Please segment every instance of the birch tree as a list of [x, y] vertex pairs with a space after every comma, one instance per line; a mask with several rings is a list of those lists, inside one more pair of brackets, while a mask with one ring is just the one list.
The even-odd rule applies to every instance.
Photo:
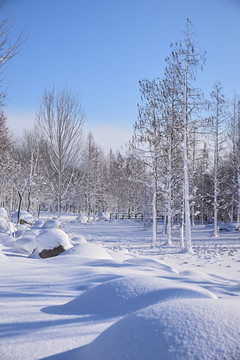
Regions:
[[82, 130], [84, 119], [84, 111], [83, 106], [80, 100], [71, 90], [63, 89], [57, 92], [53, 89], [49, 91], [45, 90], [37, 114], [37, 119], [42, 137], [46, 143], [46, 148], [49, 160], [49, 163], [55, 175], [54, 189], [57, 198], [58, 212], [58, 217], [60, 217], [64, 198], [69, 190], [71, 185], [74, 174], [74, 170], [80, 158], [80, 154], [82, 134]]

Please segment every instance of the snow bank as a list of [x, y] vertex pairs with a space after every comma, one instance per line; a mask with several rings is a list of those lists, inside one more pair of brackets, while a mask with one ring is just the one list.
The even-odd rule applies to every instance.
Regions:
[[212, 292], [197, 286], [183, 284], [179, 282], [153, 277], [146, 276], [142, 277], [137, 276], [135, 277], [125, 277], [112, 280], [97, 286], [84, 293], [75, 299], [64, 305], [46, 309], [46, 312], [50, 312], [68, 314], [96, 314], [110, 317], [124, 315], [150, 305], [168, 300], [187, 298], [217, 298]]
[[73, 352], [73, 357], [69, 351], [69, 359], [93, 360], [123, 360], [157, 360], [161, 359], [176, 360], [209, 359], [227, 360], [226, 359], [236, 360], [240, 358], [240, 345], [239, 341], [240, 337], [240, 301], [228, 300], [198, 299], [193, 300], [185, 300], [171, 301], [166, 303], [154, 305], [127, 316], [110, 327], [97, 337], [93, 342], [77, 351]]
[[36, 245], [37, 243], [36, 250], [36, 254], [40, 254], [43, 250], [48, 250], [52, 249], [57, 248], [61, 245], [64, 250], [69, 250], [72, 246], [71, 244], [68, 236], [63, 230], [59, 229], [46, 229], [41, 232], [36, 238]]
[[98, 245], [91, 243], [81, 243], [75, 246], [66, 253], [63, 255], [72, 255], [80, 257], [95, 259], [112, 259], [111, 257], [104, 248]]

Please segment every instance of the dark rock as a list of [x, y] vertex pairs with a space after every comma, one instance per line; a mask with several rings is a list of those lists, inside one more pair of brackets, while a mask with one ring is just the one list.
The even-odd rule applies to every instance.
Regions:
[[59, 246], [52, 249], [45, 249], [40, 252], [42, 253], [39, 253], [39, 256], [42, 258], [47, 258], [56, 256], [64, 252], [65, 250], [62, 245], [59, 245]]

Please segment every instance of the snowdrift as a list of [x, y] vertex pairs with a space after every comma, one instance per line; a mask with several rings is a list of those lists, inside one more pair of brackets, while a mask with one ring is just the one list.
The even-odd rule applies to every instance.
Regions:
[[157, 360], [161, 359], [168, 360], [216, 359], [221, 360], [238, 360], [240, 357], [240, 329], [239, 325], [240, 321], [240, 302], [232, 300], [197, 299], [191, 300], [187, 299], [168, 302], [151, 306], [130, 315], [117, 322], [102, 333], [90, 344], [76, 351], [68, 353], [68, 359], [74, 360], [76, 359], [87, 360], [91, 359], [98, 360], [123, 360]]
[[109, 317], [118, 316], [128, 314], [144, 307], [171, 299], [194, 298], [212, 298], [216, 299], [216, 296], [211, 292], [198, 286], [189, 286], [176, 281], [147, 276], [142, 277], [136, 276], [134, 277], [124, 277], [108, 281], [91, 289], [65, 305], [45, 308], [43, 312], [51, 313], [72, 314], [76, 315], [85, 314], [92, 314], [103, 315]]
[[76, 245], [64, 254], [63, 255], [69, 256], [67, 255], [72, 255], [80, 257], [95, 259], [105, 259], [109, 260], [113, 258], [107, 253], [107, 252], [104, 248], [96, 244], [90, 243], [83, 243], [85, 242]]

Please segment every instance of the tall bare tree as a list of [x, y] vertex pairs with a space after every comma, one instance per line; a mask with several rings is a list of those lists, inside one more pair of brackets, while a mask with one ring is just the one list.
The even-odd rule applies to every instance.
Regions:
[[42, 99], [37, 115], [37, 120], [40, 126], [42, 138], [46, 141], [47, 151], [49, 159], [49, 163], [55, 175], [54, 188], [57, 200], [58, 208], [58, 216], [61, 216], [62, 203], [71, 185], [74, 174], [74, 170], [76, 167], [80, 158], [80, 152], [82, 144], [82, 129], [85, 115], [82, 103], [78, 96], [73, 94], [71, 90], [63, 89], [56, 92], [54, 88], [50, 91], [45, 90]]

